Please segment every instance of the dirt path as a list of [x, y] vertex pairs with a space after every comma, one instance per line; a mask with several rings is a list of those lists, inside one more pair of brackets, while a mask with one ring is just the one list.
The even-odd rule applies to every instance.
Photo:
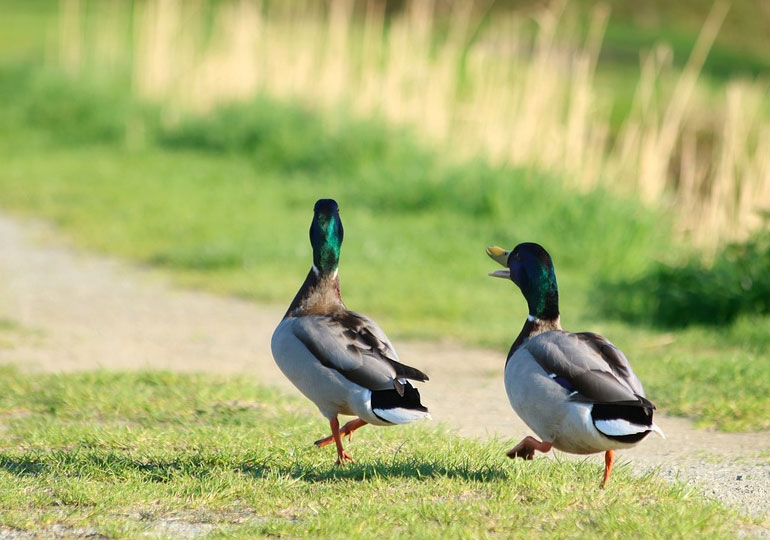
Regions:
[[[101, 368], [118, 369], [157, 369], [252, 373], [268, 384], [292, 388], [274, 365], [269, 348], [270, 335], [286, 307], [262, 307], [234, 299], [176, 289], [159, 275], [114, 260], [73, 250], [47, 226], [0, 216], [0, 315], [32, 330], [13, 348], [0, 348], [0, 363], [15, 363], [32, 370], [65, 371]], [[770, 433], [732, 434], [696, 430], [688, 420], [664, 417], [657, 420], [669, 439], [651, 438], [636, 449], [620, 453], [621, 459], [642, 472], [657, 468], [663, 477], [684, 479], [705, 493], [751, 514], [770, 516]], [[528, 432], [510, 409], [501, 381], [504, 351], [471, 350], [454, 344], [395, 343], [401, 357], [428, 372], [432, 381], [420, 388], [435, 420], [448, 423], [465, 436], [498, 436], [517, 440]]]

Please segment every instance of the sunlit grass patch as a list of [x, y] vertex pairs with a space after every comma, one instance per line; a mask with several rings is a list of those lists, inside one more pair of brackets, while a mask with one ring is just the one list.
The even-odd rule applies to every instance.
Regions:
[[532, 462], [511, 461], [504, 457], [505, 441], [473, 442], [427, 424], [410, 427], [362, 429], [347, 446], [358, 462], [342, 468], [333, 465], [333, 450], [313, 448], [312, 441], [329, 428], [309, 403], [288, 398], [249, 379], [155, 373], [88, 373], [73, 375], [25, 375], [6, 369], [0, 382], [0, 422], [5, 429], [0, 449], [0, 525], [52, 536], [54, 530], [122, 537], [146, 534], [171, 537], [183, 535], [246, 538], [257, 536], [283, 536], [316, 538], [425, 537], [559, 538], [628, 538], [726, 538], [745, 521], [679, 486], [663, 484], [653, 476], [635, 477], [627, 467], [618, 467], [609, 490], [598, 490], [600, 467], [590, 462], [538, 459]]

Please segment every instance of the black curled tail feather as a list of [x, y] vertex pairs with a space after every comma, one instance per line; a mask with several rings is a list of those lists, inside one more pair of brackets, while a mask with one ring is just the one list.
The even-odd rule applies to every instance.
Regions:
[[[653, 430], [653, 412], [656, 406], [645, 398], [637, 395], [638, 400], [630, 401], [603, 403], [595, 403], [592, 408], [591, 415], [593, 423], [604, 436], [620, 442], [632, 444], [641, 441]], [[622, 420], [640, 429], [638, 433], [618, 434], [607, 434], [596, 425], [598, 421]]]
[[428, 375], [417, 369], [388, 358], [389, 363], [393, 366], [396, 372], [396, 377], [403, 378], [424, 382], [428, 381], [429, 379]]
[[404, 409], [428, 413], [428, 409], [421, 403], [419, 391], [407, 381], [402, 381], [403, 395], [395, 389], [372, 391], [371, 398], [371, 405], [372, 409], [377, 416], [383, 420], [388, 420], [377, 414], [376, 410]]

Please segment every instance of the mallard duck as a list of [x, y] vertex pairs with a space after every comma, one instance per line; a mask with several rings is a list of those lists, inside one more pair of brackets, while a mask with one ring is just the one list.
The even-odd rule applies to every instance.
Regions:
[[[289, 380], [316, 405], [329, 422], [332, 435], [314, 442], [318, 446], [324, 446], [334, 441], [337, 449], [337, 465], [354, 459], [342, 448], [341, 436], [351, 436], [355, 430], [367, 424], [386, 426], [407, 423], [429, 416], [427, 408], [421, 405], [419, 391], [406, 380], [428, 381], [428, 376], [419, 370], [401, 363], [389, 339], [376, 323], [364, 315], [348, 310], [342, 301], [338, 273], [338, 266], [343, 235], [343, 228], [337, 203], [330, 198], [316, 201], [309, 239], [313, 249], [313, 264], [304, 282], [272, 336], [271, 347], [276, 363]], [[338, 415], [358, 416], [339, 428]]]
[[609, 480], [614, 460], [614, 449], [633, 447], [653, 431], [663, 436], [662, 432], [653, 422], [654, 405], [646, 397], [641, 383], [623, 353], [603, 336], [591, 332], [571, 333], [563, 330], [560, 323], [557, 282], [551, 257], [545, 249], [536, 243], [521, 243], [510, 252], [496, 246], [487, 247], [487, 254], [506, 269], [493, 272], [490, 276], [510, 279], [519, 287], [527, 302], [529, 313], [522, 329], [508, 352], [504, 378], [506, 391], [513, 409], [541, 440], [527, 436], [506, 454], [511, 458], [533, 459], [535, 451], [546, 453], [552, 448], [575, 454], [605, 453], [605, 466], [601, 487], [605, 487]]

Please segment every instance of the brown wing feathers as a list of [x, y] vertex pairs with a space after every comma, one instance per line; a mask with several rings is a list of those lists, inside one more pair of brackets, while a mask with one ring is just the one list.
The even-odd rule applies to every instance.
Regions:
[[569, 382], [578, 393], [572, 399], [583, 399], [595, 402], [614, 402], [637, 401], [637, 396], [644, 395], [641, 387], [622, 353], [603, 337], [592, 333], [573, 334], [561, 331], [552, 331], [534, 338], [525, 346], [547, 373], [553, 373]]
[[399, 362], [396, 354], [386, 336], [374, 322], [364, 316], [345, 310], [340, 310], [323, 316], [315, 315], [299, 319], [309, 323], [296, 327], [295, 333], [317, 360], [324, 366], [336, 370], [352, 382], [373, 390], [395, 389], [400, 396], [404, 396], [405, 386], [399, 379], [409, 379], [427, 382], [428, 378], [423, 372]]
[[343, 334], [351, 343], [346, 346], [350, 349], [356, 348], [362, 353], [381, 358], [391, 364], [396, 372], [397, 377], [425, 382], [429, 380], [428, 376], [416, 368], [400, 363], [390, 343], [375, 335], [375, 331], [383, 332], [377, 328], [372, 328], [370, 320], [353, 312], [345, 311], [332, 316], [332, 320], [344, 327]]

